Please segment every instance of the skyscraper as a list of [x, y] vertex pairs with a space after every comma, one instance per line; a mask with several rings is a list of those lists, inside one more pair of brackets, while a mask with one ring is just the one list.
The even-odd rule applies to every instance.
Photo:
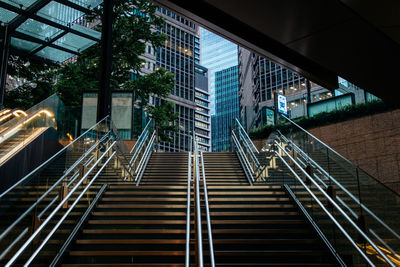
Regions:
[[242, 124], [248, 129], [259, 127], [266, 123], [266, 108], [274, 109], [274, 92], [286, 96], [288, 105], [288, 116], [292, 118], [307, 116], [308, 111], [307, 106], [313, 103], [344, 94], [352, 94], [354, 99], [353, 103], [365, 102], [364, 92], [363, 90], [350, 84], [339, 77], [339, 88], [333, 92], [307, 80], [298, 74], [252, 52], [239, 46], [239, 78], [240, 116]]
[[165, 19], [166, 23], [158, 29], [159, 32], [166, 34], [168, 38], [163, 47], [159, 48], [156, 54], [156, 67], [161, 67], [166, 69], [175, 74], [176, 84], [174, 90], [168, 99], [175, 104], [175, 112], [179, 114], [176, 124], [179, 128], [178, 132], [171, 134], [172, 142], [164, 142], [160, 143], [160, 149], [164, 151], [187, 151], [190, 146], [190, 139], [193, 133], [194, 127], [194, 112], [196, 108], [195, 97], [195, 61], [200, 61], [198, 30], [198, 26], [191, 21], [169, 10], [159, 7], [157, 13]]
[[211, 151], [211, 130], [210, 107], [210, 99], [208, 89], [208, 69], [197, 64], [195, 66], [195, 100], [196, 104], [195, 115], [195, 133], [196, 139], [198, 143], [199, 150], [206, 151]]
[[215, 105], [214, 107], [215, 99], [214, 93], [215, 91], [215, 72], [234, 66], [238, 65], [238, 54], [237, 45], [205, 29], [200, 28], [200, 37], [201, 41], [200, 46], [201, 53], [200, 54], [200, 61], [202, 66], [206, 67], [209, 71], [209, 87], [211, 107], [211, 114], [215, 114]]
[[234, 120], [239, 117], [239, 98], [238, 93], [239, 89], [238, 78], [238, 66], [235, 66], [215, 72], [215, 113], [212, 117], [212, 151], [218, 152], [219, 151], [228, 151], [230, 148], [230, 130]]

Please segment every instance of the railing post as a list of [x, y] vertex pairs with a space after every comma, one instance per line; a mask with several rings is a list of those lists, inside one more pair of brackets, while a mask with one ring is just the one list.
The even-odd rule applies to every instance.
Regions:
[[[35, 213], [32, 218], [31, 230], [31, 234], [35, 232], [39, 227], [41, 225], [41, 221], [39, 217], [38, 217]], [[37, 244], [40, 240], [40, 235], [39, 235], [33, 240], [33, 244]]]
[[[61, 188], [60, 187], [59, 198], [60, 202], [62, 202], [68, 194], [69, 193], [67, 183], [67, 181], [63, 181]], [[63, 205], [62, 204], [62, 209], [64, 209], [68, 208], [68, 201], [69, 200], [65, 201]]]

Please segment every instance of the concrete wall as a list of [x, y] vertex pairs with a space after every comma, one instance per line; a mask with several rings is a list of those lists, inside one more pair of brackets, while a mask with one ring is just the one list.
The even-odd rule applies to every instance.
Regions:
[[[394, 111], [377, 114], [347, 121], [310, 129], [311, 133], [348, 159], [395, 191], [400, 193], [400, 110], [394, 110]], [[264, 145], [265, 140], [255, 140], [254, 142], [259, 149]]]

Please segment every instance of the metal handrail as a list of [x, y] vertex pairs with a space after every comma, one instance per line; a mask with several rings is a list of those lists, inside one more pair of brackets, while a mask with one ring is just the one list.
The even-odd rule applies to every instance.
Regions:
[[[282, 148], [278, 142], [274, 141], [275, 143], [287, 156], [302, 172], [324, 196], [341, 214], [353, 227], [379, 254], [389, 265], [394, 267], [396, 266], [381, 250], [357, 225], [334, 200], [330, 197], [326, 191], [322, 189], [319, 185], [293, 158], [286, 150]], [[330, 218], [337, 226], [342, 232], [350, 242], [360, 253], [366, 260], [370, 265], [375, 266], [354, 241], [351, 237], [334, 217], [321, 202], [296, 173], [277, 151], [275, 153], [292, 173], [296, 178], [309, 193]]]
[[[104, 139], [101, 139], [95, 144], [79, 159], [56, 181], [50, 188], [37, 199], [35, 203], [34, 203], [22, 214], [4, 231], [0, 234], [0, 240], [2, 240], [11, 230], [29, 214], [46, 196], [60, 183], [61, 183], [78, 164], [83, 161], [83, 160], [90, 152], [94, 150], [94, 148]], [[103, 138], [107, 137], [105, 135]], [[58, 196], [55, 197], [58, 198]]]
[[39, 246], [24, 265], [24, 267], [28, 267], [32, 262], [37, 255], [39, 254], [42, 249], [64, 221], [83, 196], [91, 186], [96, 179], [103, 170], [105, 168], [116, 153], [116, 151], [114, 151], [111, 155], [106, 161], [105, 163], [93, 177], [89, 183], [80, 194], [77, 198], [71, 205], [69, 209], [67, 210], [63, 216], [57, 223], [42, 242]]
[[[246, 148], [249, 152], [251, 159], [254, 163], [256, 166], [257, 169], [258, 167], [259, 169], [260, 165], [258, 158], [255, 155], [251, 148], [249, 146], [248, 141], [244, 140], [244, 142], [243, 142]], [[244, 134], [239, 131], [238, 134], [239, 132], [239, 137], [241, 137], [241, 139], [244, 139], [243, 135]], [[250, 139], [250, 143], [253, 144], [251, 140]], [[258, 150], [257, 153], [259, 153]]]
[[153, 121], [152, 120], [151, 118], [146, 125], [142, 132], [138, 138], [136, 143], [135, 144], [132, 148], [130, 152], [130, 154], [134, 151], [136, 146], [139, 142], [146, 131], [148, 132], [148, 129], [147, 128], [151, 125], [149, 124]]
[[188, 267], [190, 266], [190, 226], [191, 222], [190, 221], [191, 215], [190, 211], [191, 203], [191, 165], [192, 153], [190, 150], [188, 153], [188, 168], [187, 189], [187, 200], [186, 221], [186, 247], [185, 262], [185, 266]]
[[235, 118], [236, 122], [239, 126], [240, 130], [241, 128], [242, 130], [245, 134], [248, 140], [250, 140], [250, 144], [251, 143], [253, 148], [255, 152], [259, 153], [258, 149], [256, 148], [254, 144], [251, 140], [247, 133], [241, 124], [238, 120], [239, 119]]
[[237, 148], [237, 154], [240, 162], [245, 172], [246, 177], [251, 185], [253, 185], [254, 178], [253, 175], [254, 173], [246, 156], [245, 156], [240, 144], [232, 130], [232, 140], [233, 140], [235, 145]]
[[109, 116], [105, 117], [82, 134], [81, 135], [66, 146], [60, 150], [51, 157], [28, 174], [0, 195], [0, 199], [5, 195], [16, 187], [38, 171], [44, 167], [48, 164], [58, 156], [71, 147], [76, 141], [80, 139], [90, 131], [92, 130], [101, 123], [105, 120], [107, 120]]
[[195, 173], [196, 174], [195, 181], [195, 188], [196, 208], [196, 216], [197, 236], [198, 258], [199, 261], [198, 264], [199, 267], [203, 267], [203, 257], [202, 236], [202, 226], [201, 217], [200, 196], [200, 184], [199, 186], [200, 180], [199, 162], [198, 155], [198, 150], [197, 143], [198, 142], [194, 141], [194, 151]]
[[[115, 145], [116, 141], [114, 141], [106, 151], [99, 158], [96, 162], [81, 179], [68, 194], [58, 205], [46, 219], [38, 228], [21, 247], [7, 263], [5, 266], [8, 267], [12, 265], [25, 250], [29, 245], [39, 234], [61, 208], [69, 199], [88, 176], [107, 154], [110, 149]], [[105, 164], [102, 167], [91, 180], [87, 187], [83, 191], [71, 206], [63, 217], [59, 220], [57, 224], [53, 229], [48, 235], [36, 251], [32, 255], [24, 266], [28, 266], [29, 264], [34, 258], [55, 231], [63, 221], [65, 218], [87, 190], [93, 182], [94, 182], [98, 175], [108, 163], [116, 152], [114, 152], [107, 160]]]
[[143, 174], [149, 159], [151, 155], [153, 150], [152, 149], [156, 136], [156, 132], [154, 130], [151, 138], [139, 163], [138, 167], [135, 171], [136, 175], [137, 173], [135, 180], [137, 183], [136, 182], [137, 187], [139, 185]]
[[215, 260], [214, 255], [213, 240], [212, 235], [211, 222], [209, 208], [208, 196], [206, 180], [205, 171], [204, 161], [203, 156], [203, 152], [200, 152], [201, 158], [202, 171], [203, 185], [204, 196], [206, 212], [207, 226], [208, 237], [209, 243], [209, 249], [211, 265], [213, 267], [215, 267]]
[[361, 170], [358, 166], [340, 154], [334, 150], [329, 146], [319, 139], [310, 133], [300, 126], [290, 119], [284, 115], [281, 114], [281, 116], [282, 116], [297, 127], [308, 135], [315, 139], [316, 140], [332, 152], [341, 158], [354, 167]]
[[382, 220], [376, 215], [367, 207], [360, 202], [360, 200], [349, 191], [341, 184], [316, 162], [301, 149], [291, 140], [287, 138], [281, 133], [278, 131], [283, 138], [285, 142], [290, 143], [296, 151], [300, 153], [306, 160], [312, 163], [312, 165], [316, 167], [321, 173], [323, 175], [332, 181], [344, 192], [354, 201], [365, 211], [371, 216], [379, 223], [391, 233], [398, 239], [400, 240], [400, 235], [391, 228]]
[[61, 248], [58, 252], [49, 266], [52, 267], [60, 265], [62, 257], [67, 250], [68, 248], [76, 237], [83, 225], [87, 220], [92, 211], [104, 193], [108, 186], [108, 184], [103, 184], [103, 185], [98, 192], [90, 204], [88, 208], [82, 216], [67, 239], [66, 240]]

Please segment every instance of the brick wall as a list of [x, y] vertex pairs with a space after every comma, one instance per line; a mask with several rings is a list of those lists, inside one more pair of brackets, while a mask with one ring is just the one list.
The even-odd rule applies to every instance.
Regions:
[[[309, 131], [318, 138], [371, 175], [378, 179], [396, 192], [400, 193], [400, 110], [394, 110], [394, 111], [377, 114], [347, 121], [310, 129]], [[261, 147], [265, 140], [255, 140], [257, 147]]]
[[348, 159], [395, 191], [400, 193], [400, 110], [394, 110], [394, 111], [377, 114], [330, 125], [315, 128], [308, 131], [314, 135]]

